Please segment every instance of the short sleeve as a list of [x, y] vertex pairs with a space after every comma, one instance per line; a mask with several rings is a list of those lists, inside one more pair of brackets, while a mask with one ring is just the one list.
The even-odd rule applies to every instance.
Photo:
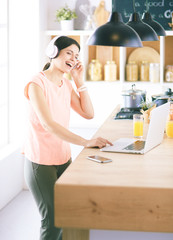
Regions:
[[41, 87], [42, 90], [45, 91], [45, 88], [43, 80], [39, 77], [38, 76], [34, 76], [30, 82], [28, 82], [24, 89], [24, 93], [25, 97], [29, 100], [28, 89], [29, 91], [29, 86], [31, 83], [35, 83], [36, 84], [40, 87]]

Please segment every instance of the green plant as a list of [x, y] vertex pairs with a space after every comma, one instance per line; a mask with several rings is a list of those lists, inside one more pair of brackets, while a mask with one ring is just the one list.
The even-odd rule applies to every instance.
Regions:
[[76, 11], [71, 10], [66, 4], [65, 7], [59, 8], [61, 9], [56, 10], [56, 20], [59, 22], [63, 20], [71, 20], [77, 18], [77, 16], [75, 12]]
[[140, 105], [138, 106], [145, 111], [153, 107], [155, 103], [154, 102], [150, 102], [149, 100], [145, 101], [142, 101]]

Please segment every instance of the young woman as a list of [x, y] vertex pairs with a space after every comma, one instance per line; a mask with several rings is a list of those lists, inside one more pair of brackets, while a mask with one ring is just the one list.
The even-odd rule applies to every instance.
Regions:
[[[50, 59], [50, 63], [46, 65], [43, 71], [39, 72], [25, 87], [25, 95], [27, 99], [29, 111], [28, 132], [24, 149], [24, 153], [26, 158], [25, 165], [25, 178], [28, 186], [33, 195], [39, 210], [41, 217], [40, 240], [57, 240], [61, 239], [61, 229], [54, 228], [54, 186], [55, 182], [70, 164], [71, 160], [70, 143], [76, 144], [86, 147], [97, 147], [101, 148], [108, 144], [112, 144], [107, 140], [100, 137], [89, 140], [75, 134], [68, 130], [71, 106], [78, 114], [87, 119], [93, 118], [94, 113], [92, 104], [83, 80], [83, 66], [79, 59], [80, 46], [74, 39], [64, 36], [60, 36], [53, 39], [49, 44], [46, 53]], [[64, 73], [70, 73], [76, 85], [76, 90], [73, 89], [70, 81], [64, 78]]]

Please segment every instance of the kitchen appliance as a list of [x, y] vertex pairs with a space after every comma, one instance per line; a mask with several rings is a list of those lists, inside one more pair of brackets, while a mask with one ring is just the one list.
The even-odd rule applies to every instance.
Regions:
[[123, 107], [126, 108], [131, 108], [133, 109], [140, 108], [140, 104], [144, 101], [146, 100], [146, 91], [144, 91], [137, 89], [136, 88], [135, 84], [133, 84], [131, 89], [130, 90], [126, 90], [122, 92], [123, 100]]
[[123, 102], [123, 106], [120, 110], [116, 115], [114, 118], [115, 119], [133, 119], [133, 115], [136, 114], [143, 114], [139, 111], [141, 110], [140, 106], [141, 102], [146, 100], [146, 92], [141, 90], [139, 90], [135, 88], [135, 84], [133, 84], [131, 89], [122, 92]]
[[169, 101], [173, 101], [173, 92], [170, 87], [169, 89], [168, 87], [167, 92], [166, 90], [164, 94], [154, 95], [150, 96], [152, 97], [152, 102], [153, 100], [156, 104], [156, 106], [159, 106], [163, 104], [168, 102]]
[[143, 114], [140, 112], [140, 108], [121, 108], [119, 112], [118, 112], [114, 118], [115, 120], [122, 119], [133, 119], [133, 115], [136, 114]]

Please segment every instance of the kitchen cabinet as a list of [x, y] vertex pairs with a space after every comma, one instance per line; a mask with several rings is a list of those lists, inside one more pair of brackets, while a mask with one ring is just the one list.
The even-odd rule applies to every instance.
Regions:
[[[135, 82], [127, 82], [126, 80], [125, 67], [130, 54], [135, 48], [114, 47], [92, 46], [87, 46], [87, 39], [94, 31], [77, 30], [69, 31], [61, 31], [59, 23], [55, 22], [55, 13], [57, 8], [64, 6], [64, 0], [56, 1], [44, 0], [41, 5], [40, 24], [41, 31], [40, 32], [40, 59], [42, 59], [40, 62], [41, 69], [48, 60], [44, 54], [44, 50], [52, 37], [56, 35], [67, 35], [76, 39], [81, 44], [81, 51], [80, 56], [85, 68], [85, 76], [86, 84], [90, 92], [91, 98], [93, 100], [95, 109], [95, 120], [87, 121], [81, 119], [78, 121], [75, 114], [76, 126], [80, 123], [84, 126], [89, 125], [97, 128], [101, 123], [103, 119], [103, 115], [109, 114], [111, 110], [117, 103], [121, 103], [121, 91], [131, 88], [131, 85]], [[166, 31], [167, 37], [159, 37], [159, 41], [151, 42], [143, 42], [143, 45], [154, 48], [160, 55], [160, 82], [156, 83], [136, 81], [135, 83], [137, 88], [143, 90], [147, 90], [147, 98], [154, 94], [159, 94], [165, 91], [168, 87], [173, 88], [173, 83], [165, 83], [165, 65], [173, 65], [173, 31]], [[88, 66], [92, 59], [97, 59], [104, 65], [107, 60], [114, 60], [117, 65], [117, 81], [113, 82], [97, 81], [98, 82], [88, 81], [88, 73], [87, 75]], [[67, 5], [74, 9], [79, 1], [69, 1]], [[112, 7], [112, 2], [105, 1], [108, 9], [110, 12]], [[98, 6], [100, 0], [92, 1], [92, 5]], [[83, 0], [79, 4], [86, 2]]]

